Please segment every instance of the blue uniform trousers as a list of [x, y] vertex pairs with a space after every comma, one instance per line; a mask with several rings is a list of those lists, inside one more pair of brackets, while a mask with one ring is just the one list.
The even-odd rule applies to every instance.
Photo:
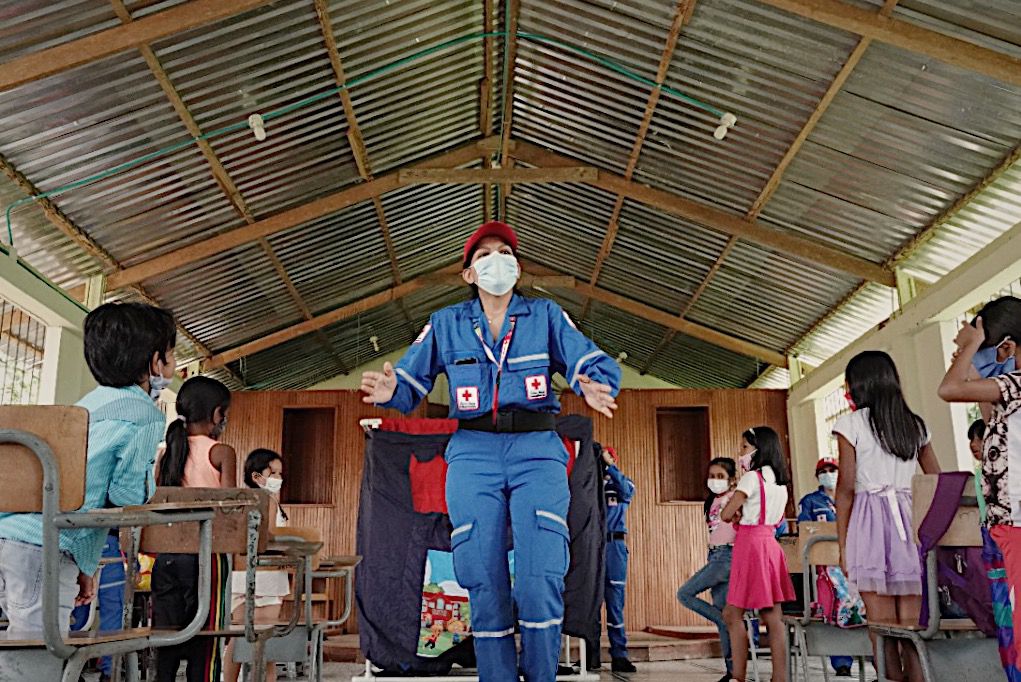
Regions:
[[610, 658], [628, 658], [627, 639], [624, 618], [625, 595], [628, 559], [629, 554], [625, 541], [621, 539], [608, 540], [606, 544], [605, 557], [606, 574], [604, 591], [606, 608], [607, 632], [610, 642]]
[[[555, 679], [560, 650], [564, 580], [569, 565], [569, 534], [566, 521], [569, 504], [565, 448], [555, 432], [500, 434], [460, 430], [451, 438], [446, 455], [448, 466], [446, 496], [452, 528], [451, 542], [457, 581], [469, 591], [472, 629], [481, 682], [513, 682], [519, 679], [514, 633], [516, 608], [522, 643], [520, 667], [527, 682], [551, 682]], [[512, 590], [507, 558], [509, 545], [508, 529], [513, 540], [515, 572]]]

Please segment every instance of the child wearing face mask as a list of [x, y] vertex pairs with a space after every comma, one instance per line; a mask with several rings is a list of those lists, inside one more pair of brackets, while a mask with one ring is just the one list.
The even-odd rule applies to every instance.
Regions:
[[[236, 455], [233, 447], [217, 442], [226, 427], [231, 395], [226, 386], [211, 378], [199, 376], [185, 381], [178, 395], [176, 405], [178, 417], [166, 430], [166, 448], [157, 465], [157, 485], [209, 488], [236, 488]], [[153, 627], [168, 629], [180, 629], [188, 624], [197, 610], [198, 556], [194, 554], [159, 554], [152, 569]], [[174, 682], [182, 659], [187, 661], [187, 682], [220, 682], [221, 665], [219, 640], [211, 637], [197, 637], [184, 644], [157, 649], [157, 682]], [[213, 555], [211, 570], [211, 601], [206, 629], [222, 629], [225, 625], [227, 586], [230, 569], [228, 555]]]
[[[804, 496], [799, 503], [799, 510], [798, 521], [821, 522], [836, 522], [835, 496], [839, 467], [838, 460], [829, 457], [818, 460], [815, 470], [820, 485], [817, 490]], [[834, 656], [829, 659], [837, 677], [850, 677], [854, 658], [845, 656]]]
[[[147, 501], [154, 489], [153, 464], [166, 419], [151, 399], [155, 389], [175, 375], [176, 324], [170, 312], [141, 303], [111, 303], [97, 307], [84, 320], [84, 358], [98, 386], [76, 404], [88, 411], [87, 461], [83, 512], [111, 506], [139, 505]], [[40, 514], [1, 513], [0, 526], [0, 607], [9, 621], [8, 634], [37, 633], [43, 629], [43, 611], [40, 587], [43, 570], [43, 530]], [[93, 580], [109, 533], [106, 528], [79, 528], [60, 531], [59, 605], [62, 629], [66, 635], [73, 607], [90, 603], [97, 592]], [[0, 653], [0, 679], [26, 679], [26, 671], [31, 670], [35, 679], [60, 679], [59, 660], [45, 652], [19, 651], [15, 654]]]
[[[723, 617], [730, 577], [732, 552], [736, 531], [733, 524], [721, 520], [721, 513], [733, 495], [737, 479], [734, 460], [727, 458], [716, 458], [709, 463], [707, 486], [710, 492], [704, 503], [704, 515], [708, 530], [708, 559], [706, 565], [692, 576], [677, 592], [677, 599], [684, 606], [714, 623], [718, 630], [727, 671], [719, 682], [727, 682], [732, 677], [732, 661], [729, 632]], [[697, 595], [710, 590], [712, 604], [704, 600]]]
[[[246, 458], [244, 469], [244, 484], [248, 487], [266, 490], [271, 496], [271, 513], [275, 513], [277, 527], [285, 526], [288, 518], [278, 502], [283, 482], [283, 463], [281, 455], [269, 449], [255, 449]], [[259, 570], [256, 575], [255, 600], [255, 623], [278, 623], [284, 596], [290, 594], [288, 575], [285, 571], [269, 570], [265, 571]], [[231, 600], [232, 622], [236, 624], [244, 623], [246, 575], [245, 571], [233, 571], [232, 576], [232, 591]], [[224, 682], [237, 682], [241, 666], [233, 660], [234, 642], [233, 638], [226, 647], [224, 670]], [[273, 682], [277, 679], [275, 663], [267, 660], [265, 682]]]

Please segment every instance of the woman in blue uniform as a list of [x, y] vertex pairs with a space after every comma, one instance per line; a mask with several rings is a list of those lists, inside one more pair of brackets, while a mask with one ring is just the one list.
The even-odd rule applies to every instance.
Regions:
[[[395, 369], [387, 362], [382, 371], [363, 373], [364, 402], [409, 413], [428, 394], [438, 373], [448, 376], [451, 418], [459, 419], [459, 428], [448, 445], [446, 496], [452, 528], [451, 541], [457, 580], [470, 592], [473, 634], [481, 682], [508, 682], [519, 679], [514, 630], [520, 629], [522, 644], [520, 667], [527, 682], [552, 682], [556, 674], [563, 614], [563, 585], [569, 561], [567, 516], [569, 495], [566, 467], [568, 455], [554, 428], [559, 403], [551, 388], [553, 373], [560, 373], [591, 408], [612, 418], [621, 372], [616, 362], [578, 331], [566, 313], [550, 300], [525, 298], [513, 291], [521, 272], [515, 255], [519, 241], [510, 226], [492, 221], [479, 228], [464, 245], [463, 278], [474, 290], [472, 300], [437, 311]], [[515, 579], [512, 593], [506, 556], [512, 540], [515, 553]]]

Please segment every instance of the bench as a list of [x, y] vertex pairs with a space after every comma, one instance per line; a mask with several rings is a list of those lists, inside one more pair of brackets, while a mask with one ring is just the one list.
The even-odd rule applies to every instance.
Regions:
[[[885, 675], [885, 658], [883, 654], [883, 642], [885, 638], [903, 639], [912, 643], [918, 652], [925, 682], [1002, 679], [1004, 675], [1000, 662], [996, 640], [984, 636], [970, 619], [941, 619], [936, 564], [936, 550], [926, 553], [929, 624], [925, 627], [892, 623], [870, 623], [870, 629], [876, 638], [877, 668], [881, 680]], [[957, 510], [951, 526], [939, 541], [937, 547], [982, 547], [982, 540], [977, 506], [970, 505], [975, 499], [962, 498], [962, 505]], [[934, 499], [939, 475], [916, 475], [912, 481], [913, 531], [917, 543], [919, 527]], [[973, 490], [973, 482], [967, 481], [965, 491]]]
[[4, 633], [3, 648], [19, 652], [5, 655], [8, 664], [23, 669], [25, 679], [39, 679], [51, 666], [55, 675], [61, 666], [63, 682], [76, 682], [87, 659], [108, 655], [127, 654], [132, 661], [137, 659], [137, 653], [145, 648], [175, 645], [188, 640], [201, 626], [208, 614], [209, 575], [207, 568], [200, 582], [201, 607], [192, 622], [180, 632], [156, 632], [146, 628], [63, 636], [67, 623], [61, 625], [58, 582], [60, 557], [59, 534], [61, 530], [79, 528], [137, 527], [168, 522], [189, 525], [198, 540], [198, 553], [208, 561], [212, 544], [212, 519], [215, 512], [207, 505], [197, 505], [191, 508], [141, 506], [130, 509], [107, 509], [79, 512], [85, 497], [89, 413], [84, 408], [59, 406], [1, 406], [0, 412], [0, 458], [4, 461], [6, 476], [0, 495], [0, 511], [16, 513], [40, 513], [42, 518], [44, 579], [42, 587], [43, 629], [41, 633]]
[[871, 641], [865, 628], [841, 628], [812, 617], [812, 604], [816, 600], [815, 567], [840, 566], [838, 538], [836, 532], [836, 524], [831, 522], [802, 522], [799, 526], [799, 534], [797, 540], [797, 566], [802, 574], [803, 586], [803, 610], [800, 616], [783, 616], [792, 640], [788, 649], [788, 667], [790, 679], [796, 682], [800, 678], [809, 682], [808, 658], [815, 656], [822, 658], [824, 679], [828, 682], [830, 674], [827, 658], [834, 655], [855, 657], [858, 661], [859, 680], [865, 681], [865, 658], [872, 655]]

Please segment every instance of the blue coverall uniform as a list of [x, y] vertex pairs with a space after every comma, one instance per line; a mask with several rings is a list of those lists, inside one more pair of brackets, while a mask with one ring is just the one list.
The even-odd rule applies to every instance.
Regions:
[[612, 658], [628, 658], [627, 639], [624, 618], [625, 593], [626, 587], [628, 558], [629, 554], [623, 535], [627, 533], [626, 520], [626, 512], [635, 492], [635, 486], [632, 480], [624, 475], [614, 464], [606, 467], [604, 490], [607, 507], [607, 538], [605, 554], [606, 577], [604, 590], [606, 607], [607, 631], [610, 642], [610, 654]]
[[[481, 682], [509, 682], [519, 679], [514, 634], [514, 605], [522, 638], [521, 668], [528, 682], [551, 682], [555, 678], [560, 648], [564, 580], [569, 562], [567, 452], [556, 432], [496, 433], [461, 429], [452, 436], [445, 455], [448, 466], [446, 496], [452, 530], [451, 540], [456, 578], [470, 593], [472, 631]], [[581, 374], [619, 391], [620, 369], [617, 363], [577, 330], [565, 312], [550, 300], [525, 298], [516, 294], [512, 297], [499, 338], [493, 339], [478, 298], [437, 311], [396, 368], [397, 386], [393, 399], [381, 406], [408, 412], [430, 393], [436, 375], [445, 373], [449, 382], [451, 418], [470, 419], [491, 415], [496, 396], [500, 410], [558, 413], [560, 405], [551, 387], [552, 373], [561, 373], [578, 394]], [[510, 529], [515, 553], [515, 579], [512, 593], [507, 558]]]
[[[813, 521], [836, 522], [836, 511], [834, 501], [821, 486], [817, 491], [805, 495], [800, 502], [799, 509], [798, 521]], [[855, 660], [851, 657], [834, 656], [830, 658], [832, 666], [836, 669], [844, 667], [851, 668]]]

